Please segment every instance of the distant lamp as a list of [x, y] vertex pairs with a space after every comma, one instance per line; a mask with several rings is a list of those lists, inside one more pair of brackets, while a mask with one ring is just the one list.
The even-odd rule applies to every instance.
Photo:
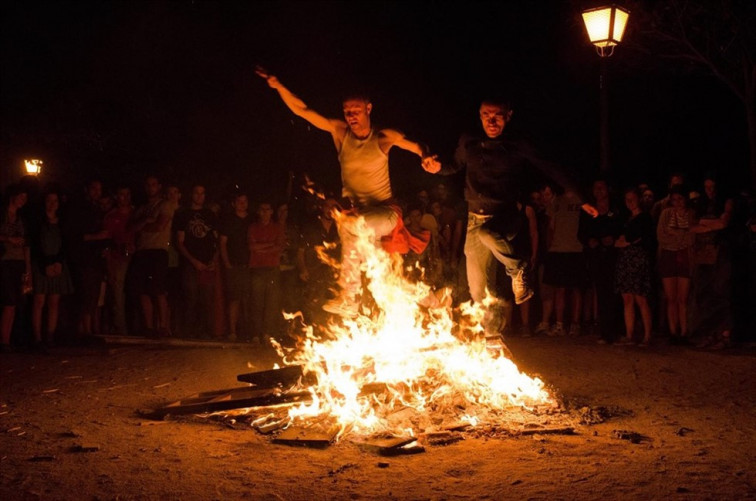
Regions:
[[622, 41], [624, 33], [629, 16], [629, 11], [621, 7], [614, 5], [601, 7], [585, 10], [582, 14], [583, 20], [591, 43], [595, 46], [598, 53], [601, 57], [608, 57], [612, 55], [614, 51], [614, 47]]
[[24, 160], [26, 172], [29, 176], [30, 175], [36, 176], [40, 174], [42, 165], [43, 165], [43, 161], [38, 159], [31, 159], [29, 160]]

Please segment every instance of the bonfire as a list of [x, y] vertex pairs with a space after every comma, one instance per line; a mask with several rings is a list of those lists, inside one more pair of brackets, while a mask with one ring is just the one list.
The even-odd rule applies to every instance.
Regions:
[[[459, 424], [477, 426], [511, 420], [511, 413], [535, 413], [556, 407], [555, 399], [540, 379], [521, 373], [498, 334], [485, 332], [483, 318], [493, 298], [480, 304], [467, 303], [452, 309], [449, 290], [434, 290], [423, 281], [409, 281], [401, 256], [388, 253], [374, 243], [375, 239], [362, 218], [337, 214], [337, 223], [354, 224], [358, 238], [355, 250], [361, 257], [361, 270], [364, 276], [361, 307], [356, 317], [334, 319], [326, 326], [303, 325], [295, 346], [287, 347], [271, 340], [286, 366], [302, 366], [304, 376], [292, 390], [310, 392], [310, 401], [289, 407], [286, 422], [291, 425], [317, 425], [337, 430], [337, 436], [410, 435]], [[301, 319], [300, 314], [286, 316]]]

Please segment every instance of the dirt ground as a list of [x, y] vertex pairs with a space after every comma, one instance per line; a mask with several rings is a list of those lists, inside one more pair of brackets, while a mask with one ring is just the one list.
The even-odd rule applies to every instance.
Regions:
[[[251, 429], [232, 429], [218, 421], [148, 421], [136, 412], [199, 392], [238, 386], [237, 374], [270, 368], [275, 360], [274, 352], [249, 347], [205, 348], [171, 348], [137, 345], [55, 350], [47, 355], [17, 353], [0, 356], [0, 499], [240, 499], [282, 500], [359, 499], [748, 499], [756, 497], [756, 361], [753, 350], [714, 353], [659, 344], [650, 348], [599, 346], [588, 336], [577, 338], [515, 338], [507, 341], [520, 368], [555, 387], [572, 407], [624, 409], [601, 424], [575, 426], [578, 434], [490, 437], [467, 433], [463, 441], [443, 446], [427, 446], [425, 453], [385, 458], [345, 440], [321, 450], [280, 445]], [[618, 437], [617, 429], [642, 435], [639, 444]]]

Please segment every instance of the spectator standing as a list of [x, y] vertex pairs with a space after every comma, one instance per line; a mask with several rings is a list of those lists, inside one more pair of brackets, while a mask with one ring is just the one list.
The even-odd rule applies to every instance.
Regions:
[[643, 325], [644, 335], [641, 346], [649, 346], [651, 337], [651, 313], [648, 299], [651, 292], [651, 276], [650, 257], [653, 247], [654, 234], [653, 221], [650, 215], [642, 211], [640, 205], [640, 195], [636, 188], [625, 191], [624, 198], [626, 207], [630, 214], [624, 223], [622, 231], [614, 246], [619, 249], [615, 275], [615, 291], [622, 295], [626, 336], [617, 343], [623, 345], [634, 344], [635, 318], [635, 305], [637, 305], [641, 315]]
[[66, 215], [64, 233], [68, 247], [67, 254], [72, 271], [78, 304], [77, 334], [80, 338], [94, 334], [94, 320], [101, 292], [101, 285], [105, 276], [105, 267], [104, 252], [110, 236], [103, 226], [104, 215], [100, 205], [102, 194], [102, 183], [98, 180], [91, 180], [87, 183], [84, 198], [73, 202]]
[[[338, 230], [334, 218], [334, 211], [340, 209], [338, 201], [331, 197], [326, 197], [319, 207], [320, 213], [316, 219], [304, 225], [297, 253], [297, 266], [300, 280], [304, 283], [304, 313], [306, 322], [324, 324], [325, 320], [325, 313], [322, 309], [323, 304], [334, 297], [337, 286], [335, 267], [340, 261], [341, 255]], [[329, 261], [325, 262], [321, 259], [321, 255]]]
[[116, 191], [115, 200], [117, 205], [105, 215], [104, 224], [105, 229], [110, 235], [112, 242], [106, 255], [107, 277], [109, 297], [108, 303], [110, 307], [112, 326], [115, 333], [122, 334], [128, 334], [126, 318], [126, 274], [135, 249], [134, 233], [130, 230], [129, 226], [134, 210], [131, 200], [131, 189], [125, 186], [120, 186]]
[[571, 309], [569, 334], [573, 336], [579, 335], [581, 331], [580, 326], [582, 307], [582, 289], [587, 285], [586, 280], [587, 270], [581, 242], [578, 238], [578, 229], [583, 202], [571, 191], [557, 197], [549, 207], [549, 226], [550, 242], [549, 249], [545, 257], [545, 264], [543, 282], [555, 289], [555, 310], [556, 322], [549, 335], [558, 336], [567, 335], [564, 325], [564, 318], [568, 291], [571, 299]]
[[[167, 298], [169, 310], [169, 324], [171, 333], [176, 336], [181, 336], [181, 331], [183, 319], [181, 304], [182, 299], [181, 288], [181, 279], [179, 266], [180, 262], [180, 257], [176, 247], [176, 232], [173, 224], [171, 220], [170, 237], [167, 248], [168, 262], [166, 284]], [[165, 190], [165, 200], [174, 217], [179, 210], [182, 196], [182, 192], [178, 186], [174, 184], [169, 184]]]
[[[35, 344], [42, 349], [53, 344], [59, 318], [61, 296], [70, 294], [74, 291], [69, 268], [65, 255], [65, 248], [59, 215], [60, 201], [59, 193], [50, 190], [44, 197], [44, 212], [38, 225], [31, 233], [31, 255], [33, 267], [33, 276], [34, 298], [32, 312], [32, 326]], [[46, 302], [47, 312], [46, 334], [43, 339], [42, 331], [43, 323], [43, 310]]]
[[280, 267], [281, 253], [284, 247], [285, 239], [283, 228], [277, 223], [273, 221], [273, 206], [268, 202], [263, 202], [258, 205], [257, 214], [258, 220], [250, 225], [248, 232], [248, 242], [250, 254], [250, 265], [252, 277], [252, 331], [253, 341], [257, 344], [261, 344], [262, 340], [278, 334], [277, 330], [281, 313], [280, 308]]
[[717, 348], [723, 348], [729, 346], [731, 342], [732, 317], [731, 298], [731, 279], [732, 265], [729, 244], [725, 230], [729, 227], [733, 209], [733, 201], [718, 194], [716, 181], [711, 177], [707, 177], [704, 182], [704, 193], [696, 201], [695, 209], [699, 224], [703, 227], [696, 237], [694, 245], [694, 254], [695, 268], [693, 276], [693, 307], [690, 325], [691, 331], [704, 338], [702, 345]]
[[28, 194], [19, 185], [11, 185], [7, 191], [7, 199], [0, 213], [0, 271], [0, 305], [2, 309], [0, 316], [0, 352], [6, 353], [11, 351], [10, 341], [15, 318], [16, 309], [21, 303], [25, 289], [31, 287], [31, 262], [26, 227], [19, 212], [24, 206], [28, 199]]
[[176, 246], [182, 258], [181, 267], [181, 275], [182, 291], [184, 295], [185, 334], [194, 337], [210, 337], [214, 331], [214, 315], [215, 307], [214, 298], [218, 257], [218, 248], [217, 219], [215, 213], [205, 206], [206, 190], [203, 185], [198, 184], [192, 187], [190, 207], [178, 213], [174, 221], [176, 233]]
[[657, 238], [659, 246], [658, 271], [662, 281], [666, 302], [669, 333], [673, 344], [686, 344], [688, 340], [687, 306], [692, 268], [691, 252], [695, 237], [695, 214], [687, 205], [687, 198], [681, 186], [674, 186], [670, 191], [669, 197], [671, 206], [662, 211], [657, 226]]
[[247, 239], [247, 235], [252, 219], [248, 211], [249, 203], [246, 193], [238, 192], [232, 195], [231, 206], [233, 210], [220, 220], [219, 231], [220, 256], [225, 272], [226, 293], [228, 302], [229, 330], [229, 340], [233, 341], [237, 339], [240, 332], [242, 340], [249, 340], [249, 326], [251, 310], [251, 284], [252, 280], [249, 266], [250, 254]]
[[622, 227], [622, 223], [619, 213], [612, 205], [608, 186], [605, 180], [598, 180], [593, 183], [592, 192], [595, 206], [599, 214], [595, 219], [581, 215], [578, 237], [582, 243], [589, 277], [593, 287], [596, 304], [600, 344], [612, 343], [617, 339], [620, 299], [614, 289], [614, 271], [616, 266], [617, 250], [614, 245]]
[[[166, 286], [168, 263], [168, 250], [171, 237], [171, 224], [175, 208], [162, 198], [162, 185], [156, 176], [148, 176], [145, 181], [145, 192], [147, 196], [147, 202], [136, 210], [129, 229], [136, 235], [136, 250], [131, 265], [132, 279], [139, 298], [144, 325], [147, 336], [171, 336], [169, 322], [170, 316], [166, 292]], [[157, 320], [155, 313], [155, 304], [157, 304]]]

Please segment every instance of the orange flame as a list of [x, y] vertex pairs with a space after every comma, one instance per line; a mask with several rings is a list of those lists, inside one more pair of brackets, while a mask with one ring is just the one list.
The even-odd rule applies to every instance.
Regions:
[[[455, 321], [447, 291], [434, 291], [425, 283], [411, 283], [403, 277], [401, 257], [389, 254], [375, 244], [376, 239], [362, 218], [336, 213], [338, 225], [354, 224], [357, 237], [356, 249], [362, 260], [361, 266], [374, 306], [363, 304], [358, 315], [327, 326], [325, 335], [317, 335], [312, 326], [307, 326], [296, 348], [285, 348], [271, 339], [286, 365], [302, 365], [305, 373], [314, 373], [318, 382], [309, 388], [312, 402], [291, 408], [288, 414], [292, 420], [326, 419], [338, 423], [341, 436], [348, 433], [365, 434], [384, 432], [416, 434], [415, 426], [408, 420], [395, 419], [405, 409], [424, 414], [443, 413], [444, 417], [473, 425], [496, 422], [500, 411], [516, 408], [531, 410], [536, 407], [554, 406], [554, 401], [541, 380], [524, 375], [506, 355], [505, 346], [491, 347], [486, 345], [485, 331], [481, 324], [488, 303], [462, 305], [457, 313], [461, 320]], [[371, 395], [364, 392], [365, 387], [377, 383], [385, 384], [385, 391]]]

